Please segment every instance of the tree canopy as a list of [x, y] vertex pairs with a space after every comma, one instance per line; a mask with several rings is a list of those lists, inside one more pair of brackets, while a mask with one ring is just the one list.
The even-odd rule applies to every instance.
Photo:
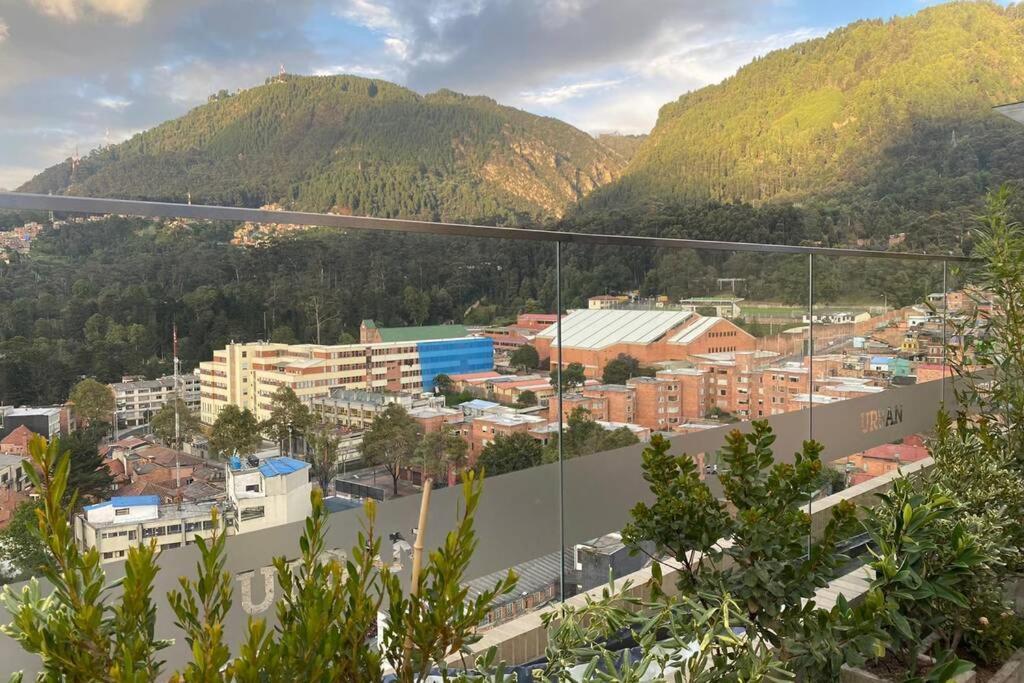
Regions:
[[364, 435], [359, 449], [367, 463], [372, 466], [383, 466], [392, 478], [394, 495], [398, 495], [398, 480], [402, 470], [409, 466], [420, 437], [418, 424], [400, 404], [390, 403], [385, 410], [376, 416]]
[[248, 408], [241, 409], [232, 404], [228, 404], [220, 412], [211, 428], [209, 440], [209, 448], [211, 455], [227, 458], [236, 453], [243, 457], [257, 451], [262, 441], [259, 423], [254, 415]]

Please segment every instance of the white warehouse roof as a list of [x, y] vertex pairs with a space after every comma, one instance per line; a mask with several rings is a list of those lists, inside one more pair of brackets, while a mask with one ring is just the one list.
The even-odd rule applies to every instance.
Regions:
[[[601, 309], [591, 310], [575, 310], [562, 319], [562, 343], [567, 347], [597, 350], [617, 344], [646, 344], [656, 341], [695, 315], [687, 311], [643, 310]], [[552, 340], [552, 346], [557, 346], [556, 326], [552, 325], [537, 335]]]

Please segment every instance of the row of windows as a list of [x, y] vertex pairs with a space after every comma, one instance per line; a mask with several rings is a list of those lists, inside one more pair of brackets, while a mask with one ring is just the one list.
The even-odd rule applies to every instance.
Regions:
[[708, 352], [710, 353], [731, 352], [736, 351], [737, 347], [735, 346], [728, 346], [724, 347], [711, 347]]
[[726, 331], [714, 331], [707, 334], [708, 338], [734, 337], [736, 336], [736, 330], [728, 330]]

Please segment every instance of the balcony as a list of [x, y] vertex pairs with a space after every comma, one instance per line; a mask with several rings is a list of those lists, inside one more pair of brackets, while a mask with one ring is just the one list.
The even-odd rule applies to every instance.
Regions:
[[[725, 495], [719, 479], [726, 469], [717, 453], [732, 430], [752, 431], [750, 418], [766, 420], [776, 436], [771, 448], [776, 462], [795, 465], [806, 440], [820, 442], [825, 471], [837, 475], [805, 504], [810, 521], [809, 543], [824, 537], [827, 520], [847, 502], [870, 506], [902, 476], [932, 471], [932, 458], [901, 464], [903, 469], [858, 481], [865, 473], [849, 467], [860, 456], [896, 442], [910, 444], [931, 437], [939, 410], [956, 411], [958, 394], [945, 344], [933, 351], [931, 380], [898, 374], [878, 358], [899, 356], [903, 337], [926, 292], [953, 293], [969, 283], [950, 266], [970, 262], [963, 257], [597, 235], [392, 221], [383, 224], [364, 218], [79, 198], [0, 194], [0, 206], [153, 218], [212, 219], [428, 233], [458, 255], [470, 247], [477, 253], [527, 258], [546, 265], [558, 286], [548, 309], [567, 314], [556, 318], [550, 337], [535, 339], [541, 361], [562, 369], [562, 381], [574, 391], [607, 382], [608, 360], [625, 356], [637, 361], [636, 372], [660, 382], [658, 401], [635, 399], [618, 417], [651, 430], [665, 429], [665, 404], [680, 425], [664, 433], [673, 455], [688, 454], [701, 464], [702, 478], [716, 499]], [[626, 597], [646, 596], [657, 565], [671, 594], [683, 566], [662, 553], [638, 568], [607, 555], [604, 573], [575, 569], [574, 554], [624, 530], [637, 503], [655, 501], [641, 466], [650, 438], [594, 452], [572, 442], [573, 416], [563, 415], [560, 396], [551, 400], [555, 435], [548, 435], [555, 460], [488, 478], [475, 517], [477, 544], [462, 579], [471, 584], [513, 567], [535, 590], [510, 602], [469, 650], [470, 659], [493, 648], [509, 666], [526, 666], [550, 655], [552, 626], [544, 616], [601, 600], [609, 570], [620, 587], [631, 581]], [[685, 254], [696, 262], [716, 263], [742, 254], [750, 284], [743, 301], [728, 308], [729, 317], [706, 316], [671, 305], [653, 312], [638, 302], [598, 311], [580, 332], [564, 335], [574, 311], [587, 308], [587, 298], [607, 294], [607, 283], [569, 282], [562, 272], [567, 260], [595, 269], [606, 263], [657, 264], [666, 252]], [[225, 561], [237, 598], [225, 620], [227, 639], [237, 649], [250, 616], [275, 620], [274, 556], [298, 557], [302, 523], [229, 537]], [[410, 483], [377, 507], [376, 530], [383, 540], [379, 554], [407, 589], [411, 578], [410, 546], [422, 501]], [[886, 302], [863, 303], [870, 292], [858, 292], [866, 319], [829, 322], [831, 314], [854, 305], [848, 300], [819, 300], [824, 274], [854, 273], [867, 267], [902, 274], [919, 285], [913, 292], [886, 292]], [[160, 552], [154, 590], [158, 635], [179, 638], [163, 655], [175, 669], [190, 656], [165, 597], [181, 576], [193, 576], [200, 549], [188, 545]], [[837, 605], [839, 592], [853, 602], [867, 592], [872, 577], [865, 574], [867, 539], [859, 532], [837, 540], [854, 557], [815, 593], [819, 606]], [[458, 486], [448, 486], [432, 493], [423, 542], [427, 549], [439, 548], [466, 504]], [[335, 558], [357, 546], [362, 510], [352, 509], [329, 515], [323, 552]], [[682, 401], [685, 385], [658, 379], [658, 373], [706, 367], [706, 380], [714, 378], [718, 405]], [[836, 374], [870, 379], [880, 390], [846, 399], [824, 393], [822, 382]], [[0, 637], [0, 652], [11, 667], [30, 671], [39, 663], [6, 637]], [[938, 318], [927, 323], [945, 341], [959, 323], [944, 305]], [[215, 383], [204, 374], [204, 398], [223, 400], [229, 373], [217, 371]], [[729, 352], [717, 344], [700, 347], [695, 325], [728, 339]], [[770, 395], [771, 411], [749, 405], [753, 390]], [[547, 409], [508, 405], [503, 408], [548, 419]], [[674, 299], [719, 295], [696, 287], [679, 293]], [[473, 396], [473, 372], [452, 375]], [[374, 383], [384, 380], [383, 362], [363, 374]], [[329, 383], [313, 378], [302, 385], [329, 392]], [[106, 568], [112, 579], [122, 575], [123, 563]], [[241, 513], [241, 521], [264, 512], [255, 508]], [[420, 378], [432, 384], [439, 374]]]

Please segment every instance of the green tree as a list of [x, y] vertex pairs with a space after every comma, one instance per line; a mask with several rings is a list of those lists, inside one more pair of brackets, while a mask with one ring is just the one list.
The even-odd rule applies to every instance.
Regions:
[[338, 451], [340, 440], [327, 426], [323, 425], [312, 432], [308, 440], [312, 452], [310, 460], [311, 466], [311, 474], [319, 484], [322, 491], [326, 494], [331, 481], [337, 472], [338, 466]]
[[497, 435], [494, 440], [483, 448], [476, 462], [476, 469], [491, 477], [536, 466], [542, 463], [542, 444], [528, 434], [517, 432], [510, 435]]
[[[584, 408], [577, 408], [570, 414], [563, 432], [563, 458], [571, 458], [584, 456], [624, 447], [638, 443], [638, 438], [628, 427], [622, 427], [612, 430], [607, 429], [593, 420], [589, 411]], [[557, 462], [557, 442], [552, 440], [544, 448], [544, 461], [549, 462]]]
[[434, 379], [434, 387], [436, 392], [446, 396], [453, 393], [455, 388], [453, 380], [449, 375], [443, 373], [437, 375]]
[[509, 362], [512, 367], [521, 370], [533, 369], [539, 367], [540, 361], [539, 355], [535, 347], [525, 343], [510, 354]]
[[260, 425], [253, 414], [249, 409], [240, 409], [231, 403], [222, 408], [210, 430], [209, 445], [210, 454], [216, 457], [227, 458], [236, 453], [243, 457], [257, 451], [262, 442]]
[[271, 332], [269, 341], [276, 343], [287, 344], [297, 344], [299, 341], [294, 331], [291, 326], [282, 324], [275, 327]]
[[280, 453], [284, 453], [286, 443], [288, 455], [292, 455], [294, 439], [298, 436], [303, 436], [313, 423], [313, 417], [309, 408], [302, 402], [291, 388], [286, 386], [280, 386], [271, 397], [271, 403], [270, 416], [260, 426], [262, 432], [277, 442]]
[[538, 399], [536, 393], [531, 390], [524, 390], [519, 393], [517, 400], [517, 406], [521, 408], [536, 406], [538, 403]]
[[181, 450], [184, 444], [192, 442], [194, 438], [202, 433], [202, 422], [196, 414], [189, 410], [185, 402], [177, 398], [178, 441], [176, 441], [176, 422], [174, 401], [166, 403], [153, 416], [150, 422], [150, 427], [157, 438], [166, 445]]
[[16, 593], [6, 586], [0, 600], [13, 617], [13, 622], [1, 628], [27, 651], [41, 655], [41, 680], [84, 681], [149, 681], [158, 679], [163, 668], [157, 654], [170, 643], [155, 637], [156, 609], [151, 597], [153, 580], [156, 575], [155, 542], [130, 547], [127, 554], [124, 579], [120, 581], [120, 598], [114, 599], [107, 593], [110, 588], [96, 547], [82, 552], [75, 541], [70, 519], [74, 498], [71, 493], [71, 504], [65, 504], [71, 457], [67, 452], [61, 453], [59, 442], [36, 437], [29, 444], [30, 458], [36, 468], [28, 468], [27, 473], [42, 498], [37, 530], [54, 562], [43, 565], [43, 576], [54, 587], [51, 596], [44, 598], [38, 580], [34, 577], [25, 589]]
[[[782, 648], [790, 667], [813, 680], [834, 680], [844, 662], [861, 663], [866, 656], [875, 653], [884, 634], [875, 631], [875, 617], [839, 624], [831, 634], [815, 633], [819, 648], [806, 648], [808, 623], [829, 624], [830, 614], [816, 608], [813, 599], [816, 589], [834, 578], [845, 557], [838, 551], [838, 543], [852, 534], [856, 525], [855, 506], [846, 500], [835, 507], [819, 538], [810, 543], [811, 520], [804, 508], [818, 487], [822, 467], [820, 443], [806, 442], [792, 464], [775, 463], [771, 447], [776, 437], [766, 421], [755, 421], [749, 434], [732, 431], [718, 457], [725, 465], [719, 476], [724, 499], [720, 502], [707, 486], [690, 456], [670, 456], [668, 440], [656, 434], [643, 455], [643, 473], [654, 497], [654, 504], [638, 503], [631, 512], [632, 520], [623, 531], [624, 542], [641, 552], [646, 542], [654, 545], [656, 555], [669, 555], [682, 565], [677, 585], [682, 593], [698, 596], [723, 590], [745, 609], [751, 635]], [[722, 538], [732, 539], [731, 545], [719, 545]]]
[[403, 292], [403, 302], [406, 313], [411, 323], [415, 325], [420, 325], [424, 323], [429, 315], [430, 305], [430, 297], [428, 293], [418, 290], [411, 286], [407, 286]]
[[419, 440], [419, 426], [401, 405], [391, 403], [382, 413], [378, 414], [364, 434], [359, 450], [369, 466], [383, 466], [393, 479], [393, 495], [398, 495], [398, 480], [402, 469], [408, 467]]
[[78, 504], [101, 501], [109, 498], [113, 491], [114, 480], [99, 449], [99, 443], [101, 438], [100, 429], [94, 425], [85, 429], [76, 431], [58, 441], [58, 448], [70, 455], [70, 465], [66, 488], [69, 496], [73, 495]]
[[44, 542], [39, 536], [37, 510], [42, 509], [38, 503], [26, 501], [18, 505], [6, 527], [0, 530], [0, 568], [10, 566], [10, 571], [6, 574], [0, 572], [0, 583], [20, 581], [40, 574], [40, 567], [50, 562], [51, 558]]
[[112, 424], [114, 416], [115, 400], [113, 391], [110, 387], [91, 378], [86, 378], [77, 383], [72, 389], [69, 396], [69, 401], [74, 404], [75, 415], [87, 425], [94, 424]]
[[[581, 363], [573, 362], [562, 369], [562, 383], [561, 392], [569, 391], [573, 388], [582, 386], [586, 383], [585, 368]], [[558, 388], [557, 366], [550, 371], [550, 382], [552, 386]]]
[[648, 374], [641, 367], [637, 359], [625, 353], [620, 353], [617, 357], [609, 361], [605, 366], [602, 375], [602, 382], [606, 384], [625, 384], [629, 378]]
[[446, 479], [449, 472], [453, 469], [460, 470], [465, 466], [468, 455], [468, 444], [454, 430], [450, 425], [445, 424], [439, 429], [425, 434], [417, 446], [413, 458], [412, 464], [419, 466], [425, 477]]

